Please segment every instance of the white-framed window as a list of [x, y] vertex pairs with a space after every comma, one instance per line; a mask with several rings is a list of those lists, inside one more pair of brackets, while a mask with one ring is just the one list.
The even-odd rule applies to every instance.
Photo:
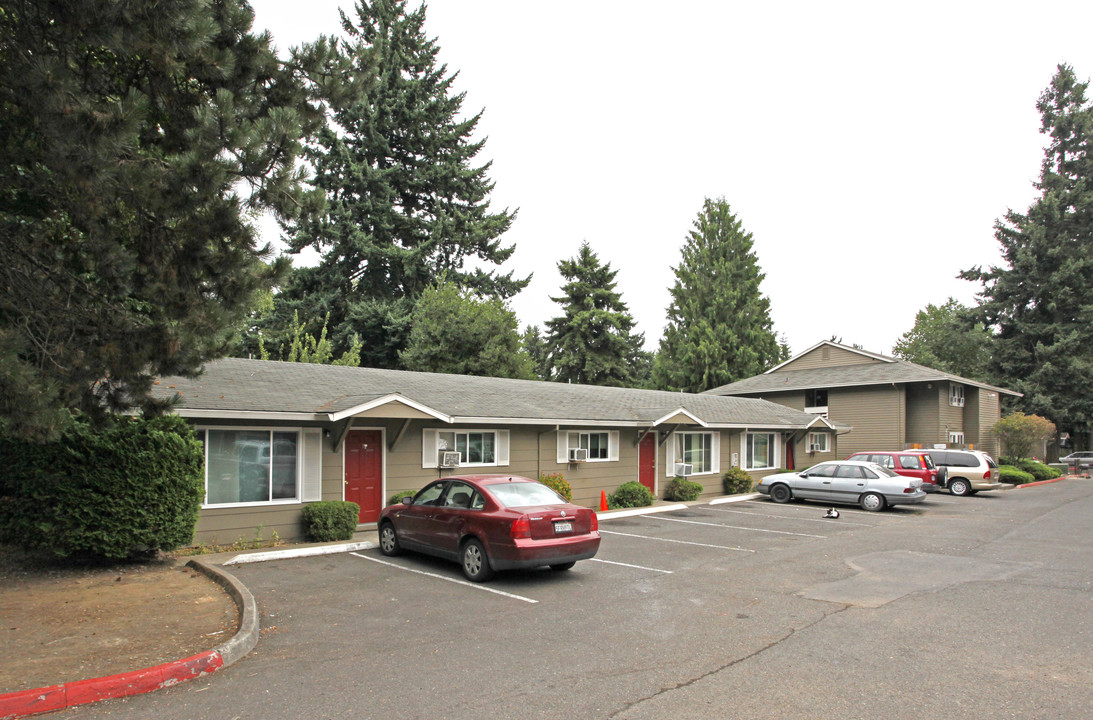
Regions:
[[809, 452], [819, 452], [824, 453], [829, 452], [829, 434], [824, 432], [809, 432], [808, 445]]
[[805, 403], [804, 412], [819, 415], [825, 418], [828, 416], [828, 391], [825, 389], [811, 389], [805, 391]]
[[965, 436], [963, 432], [956, 432], [952, 431], [948, 433], [948, 441], [950, 444], [963, 445], [965, 441]]
[[318, 454], [320, 446], [316, 441], [319, 435], [317, 430], [306, 434], [299, 429], [223, 428], [199, 428], [198, 435], [204, 446], [205, 466], [205, 506], [245, 505], [298, 502], [307, 494], [304, 487], [305, 447], [308, 455], [315, 453], [316, 457], [309, 460], [318, 468], [319, 462]]
[[949, 404], [952, 406], [956, 406], [963, 407], [965, 403], [964, 388], [963, 384], [950, 383], [949, 390]]
[[676, 476], [676, 464], [687, 464], [691, 466], [691, 474], [697, 475], [706, 474], [714, 474], [720, 472], [719, 445], [720, 433], [708, 432], [675, 432], [670, 445], [670, 455], [666, 464], [665, 471], [666, 476]]
[[563, 430], [558, 433], [557, 450], [557, 462], [561, 464], [569, 462], [574, 450], [583, 450], [587, 452], [581, 454], [585, 461], [596, 462], [619, 461], [619, 431], [580, 430]]
[[777, 433], [748, 432], [745, 439], [745, 469], [752, 470], [770, 469], [778, 467], [779, 459]]
[[509, 464], [509, 430], [473, 429], [451, 429], [423, 429], [422, 456], [422, 468], [438, 468], [439, 453], [446, 451], [460, 453], [460, 467], [473, 466], [503, 466]]

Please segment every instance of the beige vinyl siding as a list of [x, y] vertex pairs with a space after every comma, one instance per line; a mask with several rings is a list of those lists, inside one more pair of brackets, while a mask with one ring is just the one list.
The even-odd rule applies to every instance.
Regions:
[[[907, 387], [906, 393], [907, 411], [907, 424], [906, 441], [908, 445], [917, 444], [925, 448], [931, 447], [934, 443], [941, 442], [938, 428], [942, 422], [939, 414], [940, 384], [945, 384], [945, 402], [948, 402], [947, 383], [916, 383]], [[900, 447], [891, 449], [904, 449]]]
[[[970, 388], [964, 384], [965, 400], [965, 406], [956, 406], [950, 405], [949, 390], [950, 383], [946, 382], [932, 383], [938, 390], [939, 421], [935, 443], [949, 443], [949, 432], [965, 432], [964, 425], [965, 411], [969, 402], [968, 392]], [[968, 442], [967, 437], [964, 442]]]
[[802, 389], [797, 391], [754, 393], [749, 393], [744, 397], [752, 397], [775, 403], [803, 412], [805, 405], [805, 393]]
[[[975, 407], [978, 411], [978, 423], [977, 440], [974, 444], [976, 449], [983, 451], [997, 459], [1001, 453], [1000, 441], [993, 432], [992, 428], [999, 420], [1001, 416], [1001, 401], [998, 393], [980, 388], [978, 395], [978, 402]], [[973, 442], [966, 437], [967, 442]], [[968, 406], [966, 398], [966, 411]]]
[[845, 349], [828, 346], [822, 346], [807, 353], [780, 368], [777, 372], [853, 365], [883, 362]]
[[852, 426], [852, 432], [838, 436], [838, 455], [843, 458], [855, 452], [874, 450], [903, 450], [906, 434], [904, 425], [905, 411], [905, 394], [902, 386], [885, 385], [854, 388], [833, 388], [829, 390], [829, 416], [833, 421]]

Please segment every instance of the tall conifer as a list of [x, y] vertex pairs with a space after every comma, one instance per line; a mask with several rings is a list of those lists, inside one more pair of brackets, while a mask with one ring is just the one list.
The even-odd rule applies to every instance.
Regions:
[[769, 299], [761, 293], [760, 286], [763, 277], [753, 247], [752, 234], [745, 231], [741, 222], [723, 199], [707, 199], [682, 250], [682, 259], [675, 271], [676, 279], [668, 312], [668, 321], [654, 366], [654, 380], [663, 389], [699, 392], [760, 373], [779, 361], [783, 351], [772, 328]]
[[983, 283], [979, 316], [985, 323], [998, 329], [991, 349], [999, 382], [1025, 394], [1013, 403], [1027, 412], [1054, 420], [1060, 430], [1082, 434], [1093, 432], [1093, 391], [1088, 380], [1093, 374], [1093, 111], [1086, 96], [1089, 82], [1078, 82], [1072, 67], [1061, 64], [1047, 89], [1041, 95], [1037, 105], [1042, 117], [1041, 132], [1049, 138], [1036, 187], [1040, 194], [1024, 214], [1011, 210], [994, 227], [1006, 266], [968, 269], [960, 276]]
[[482, 113], [461, 119], [464, 93], [452, 93], [453, 75], [437, 62], [438, 44], [424, 34], [425, 6], [409, 12], [405, 0], [358, 0], [353, 18], [342, 12], [342, 24], [349, 41], [341, 47], [353, 90], [346, 93], [347, 82], [335, 83], [327, 97], [331, 122], [319, 135], [310, 157], [315, 172], [314, 185], [325, 192], [329, 209], [323, 217], [293, 226], [292, 249], [314, 248], [322, 255], [317, 267], [300, 269], [277, 299], [279, 323], [283, 326], [296, 308], [302, 317], [330, 317], [336, 353], [342, 351], [355, 335], [361, 338], [363, 366], [397, 367], [399, 351], [407, 345], [415, 303], [440, 277], [485, 297], [509, 298], [528, 283], [490, 268], [504, 262], [514, 250], [499, 239], [513, 221], [513, 211], [490, 212], [489, 162], [475, 164], [485, 141], [471, 139]]
[[602, 263], [587, 243], [583, 243], [576, 258], [558, 262], [559, 271], [567, 281], [562, 287], [562, 296], [550, 298], [562, 306], [563, 315], [545, 322], [546, 367], [552, 380], [596, 385], [633, 386], [639, 382], [634, 369], [643, 362], [643, 334], [632, 332], [635, 323], [627, 307], [615, 289], [617, 271]]
[[287, 263], [262, 264], [269, 250], [258, 245], [249, 215], [267, 208], [293, 213], [311, 207], [294, 166], [304, 125], [319, 118], [287, 66], [277, 61], [267, 34], [252, 34], [253, 10], [242, 0], [27, 0], [2, 3], [0, 13], [0, 431], [39, 439], [57, 435], [69, 407], [100, 418], [104, 410], [157, 405], [147, 398], [154, 375], [196, 374], [205, 359], [223, 354], [231, 330]]

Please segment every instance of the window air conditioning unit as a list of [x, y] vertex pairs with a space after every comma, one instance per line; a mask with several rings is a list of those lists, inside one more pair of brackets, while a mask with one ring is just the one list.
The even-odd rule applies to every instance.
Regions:
[[822, 452], [821, 446], [818, 444], [811, 444], [809, 447], [809, 452], [815, 453], [816, 452]]
[[675, 475], [679, 477], [686, 477], [693, 474], [693, 465], [688, 463], [675, 463]]
[[439, 459], [439, 467], [444, 468], [456, 468], [460, 466], [461, 454], [457, 451], [441, 451]]
[[585, 462], [588, 458], [588, 450], [583, 448], [570, 448], [568, 451], [568, 456], [569, 462]]

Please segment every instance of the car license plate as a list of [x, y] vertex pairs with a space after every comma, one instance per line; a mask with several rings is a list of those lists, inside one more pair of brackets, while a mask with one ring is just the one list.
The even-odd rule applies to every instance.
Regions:
[[572, 532], [572, 526], [571, 522], [555, 522], [554, 524], [555, 534], [563, 533], [567, 533]]

